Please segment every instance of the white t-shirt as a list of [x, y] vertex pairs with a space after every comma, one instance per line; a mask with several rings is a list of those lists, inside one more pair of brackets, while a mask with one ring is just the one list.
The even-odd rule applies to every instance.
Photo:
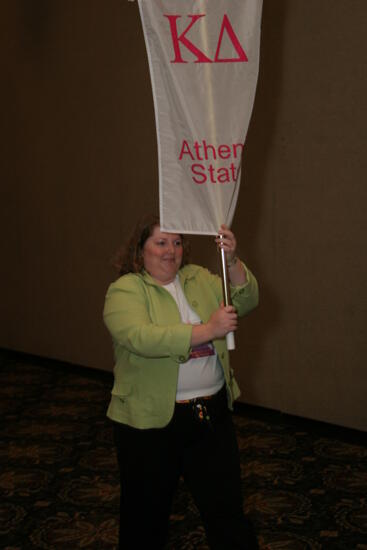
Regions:
[[[211, 395], [219, 391], [224, 383], [224, 375], [214, 347], [211, 343], [207, 343], [192, 348], [189, 360], [179, 365], [179, 372], [176, 399], [179, 400], [191, 399], [195, 397]], [[196, 312], [192, 310], [183, 292], [178, 276], [176, 276], [175, 280], [164, 287], [172, 296], [177, 304], [181, 317], [182, 322], [194, 325], [202, 323]]]

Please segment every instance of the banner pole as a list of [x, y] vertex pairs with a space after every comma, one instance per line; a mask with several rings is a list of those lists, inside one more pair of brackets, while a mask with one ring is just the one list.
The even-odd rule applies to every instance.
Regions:
[[[220, 258], [222, 286], [224, 306], [228, 306], [232, 304], [231, 299], [230, 286], [229, 281], [227, 264], [226, 259], [225, 252], [221, 247], [219, 251], [220, 253]], [[234, 332], [229, 332], [226, 336], [227, 350], [235, 350], [235, 345]], [[222, 238], [222, 235], [219, 236]]]

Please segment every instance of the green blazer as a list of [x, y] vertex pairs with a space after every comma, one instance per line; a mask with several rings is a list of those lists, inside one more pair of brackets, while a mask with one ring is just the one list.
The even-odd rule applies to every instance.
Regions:
[[[104, 321], [112, 336], [115, 356], [114, 381], [111, 400], [107, 414], [112, 420], [130, 425], [137, 428], [159, 428], [168, 424], [174, 412], [179, 365], [189, 358], [192, 326], [181, 322], [179, 311], [175, 301], [169, 292], [144, 271], [142, 274], [128, 274], [121, 277], [108, 288], [104, 310]], [[179, 270], [180, 281], [189, 304], [204, 323], [208, 321], [213, 311], [217, 309], [223, 298], [220, 278], [198, 265], [187, 265]], [[231, 288], [232, 300], [239, 316], [245, 315], [258, 304], [258, 288], [256, 280], [246, 267], [248, 282], [244, 285]], [[229, 364], [229, 358], [225, 338], [213, 341], [224, 372], [227, 388], [229, 408], [240, 393]]]

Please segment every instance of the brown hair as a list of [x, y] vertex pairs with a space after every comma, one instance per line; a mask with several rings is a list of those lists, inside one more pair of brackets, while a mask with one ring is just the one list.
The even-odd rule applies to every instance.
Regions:
[[[128, 273], [138, 273], [142, 272], [144, 265], [142, 251], [147, 240], [152, 234], [156, 226], [160, 226], [159, 216], [155, 215], [151, 215], [145, 217], [138, 222], [130, 238], [125, 245], [118, 250], [112, 261], [114, 267], [120, 275], [124, 275]], [[188, 263], [189, 249], [189, 242], [181, 235], [183, 248], [182, 267]]]

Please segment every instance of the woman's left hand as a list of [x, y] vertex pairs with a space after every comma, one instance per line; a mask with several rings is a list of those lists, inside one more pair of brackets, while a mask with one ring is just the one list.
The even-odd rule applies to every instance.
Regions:
[[215, 240], [217, 244], [218, 248], [222, 248], [225, 252], [227, 261], [230, 264], [236, 255], [236, 248], [237, 244], [236, 239], [232, 231], [224, 224], [222, 224], [218, 233], [219, 233]]

